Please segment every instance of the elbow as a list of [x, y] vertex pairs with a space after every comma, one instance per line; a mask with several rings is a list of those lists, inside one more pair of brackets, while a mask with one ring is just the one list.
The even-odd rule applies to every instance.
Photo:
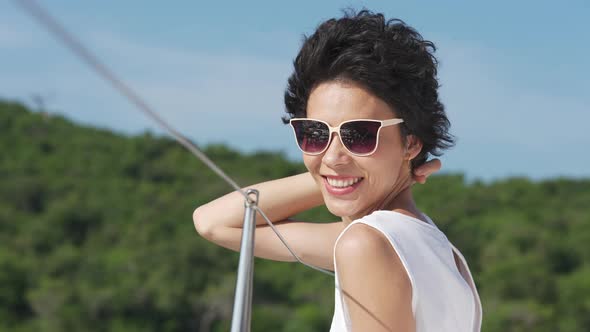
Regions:
[[211, 239], [213, 236], [213, 228], [211, 224], [206, 222], [208, 219], [204, 210], [202, 206], [194, 210], [192, 217], [194, 226], [196, 230], [199, 235], [206, 239]]

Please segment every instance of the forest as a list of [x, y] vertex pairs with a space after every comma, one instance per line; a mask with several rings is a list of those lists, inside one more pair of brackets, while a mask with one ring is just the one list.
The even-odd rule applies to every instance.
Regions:
[[[191, 216], [196, 207], [230, 191], [229, 187], [198, 160], [171, 139], [148, 132], [133, 136], [77, 124], [57, 114], [31, 109], [18, 102], [0, 101], [0, 303], [0, 331], [111, 331], [115, 332], [176, 331], [228, 331], [231, 318], [238, 254], [207, 242], [196, 233]], [[415, 185], [414, 192], [419, 207], [434, 218], [438, 225], [467, 258], [479, 289], [484, 311], [483, 332], [533, 331], [590, 331], [590, 179], [561, 178], [534, 180], [523, 177], [486, 182], [466, 179], [462, 174], [443, 174], [430, 177], [425, 185]], [[252, 331], [329, 331], [334, 305], [334, 279], [299, 264], [255, 259]], [[241, 186], [304, 172], [304, 166], [287, 158], [281, 152], [263, 151], [246, 154], [220, 144], [199, 146]], [[302, 213], [303, 220], [332, 221], [336, 218], [323, 207]]]

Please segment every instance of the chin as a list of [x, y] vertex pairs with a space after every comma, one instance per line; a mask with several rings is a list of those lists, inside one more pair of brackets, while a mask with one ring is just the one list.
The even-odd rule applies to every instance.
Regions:
[[338, 217], [349, 217], [357, 214], [358, 212], [357, 210], [352, 208], [350, 202], [335, 202], [327, 201], [326, 206], [330, 213]]

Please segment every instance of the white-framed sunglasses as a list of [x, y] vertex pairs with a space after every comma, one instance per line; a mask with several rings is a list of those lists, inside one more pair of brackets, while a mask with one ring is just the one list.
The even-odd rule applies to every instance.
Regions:
[[361, 119], [348, 120], [341, 123], [337, 127], [332, 127], [324, 121], [315, 119], [305, 118], [295, 118], [290, 120], [290, 124], [293, 129], [298, 147], [304, 153], [310, 155], [319, 155], [326, 151], [331, 142], [332, 138], [334, 132], [338, 133], [342, 145], [352, 154], [356, 156], [368, 156], [372, 154], [376, 151], [379, 140], [379, 135], [381, 128], [398, 124], [404, 122], [403, 119], [397, 118], [385, 120]]

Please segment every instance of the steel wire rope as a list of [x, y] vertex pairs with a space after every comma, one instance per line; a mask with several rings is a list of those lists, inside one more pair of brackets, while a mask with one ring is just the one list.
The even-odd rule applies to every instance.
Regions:
[[[176, 140], [180, 144], [199, 159], [227, 183], [236, 191], [245, 197], [246, 200], [251, 200], [248, 196], [233, 179], [232, 179], [189, 139], [184, 136], [160, 117], [138, 93], [120, 79], [71, 33], [34, 0], [13, 0], [28, 14], [33, 18], [67, 48], [71, 50], [80, 60], [85, 63], [117, 91], [121, 93], [124, 97], [155, 122]], [[255, 208], [295, 259], [300, 263], [310, 268], [329, 275], [334, 276], [334, 272], [303, 262], [299, 257], [291, 248], [272, 222], [257, 205]]]

